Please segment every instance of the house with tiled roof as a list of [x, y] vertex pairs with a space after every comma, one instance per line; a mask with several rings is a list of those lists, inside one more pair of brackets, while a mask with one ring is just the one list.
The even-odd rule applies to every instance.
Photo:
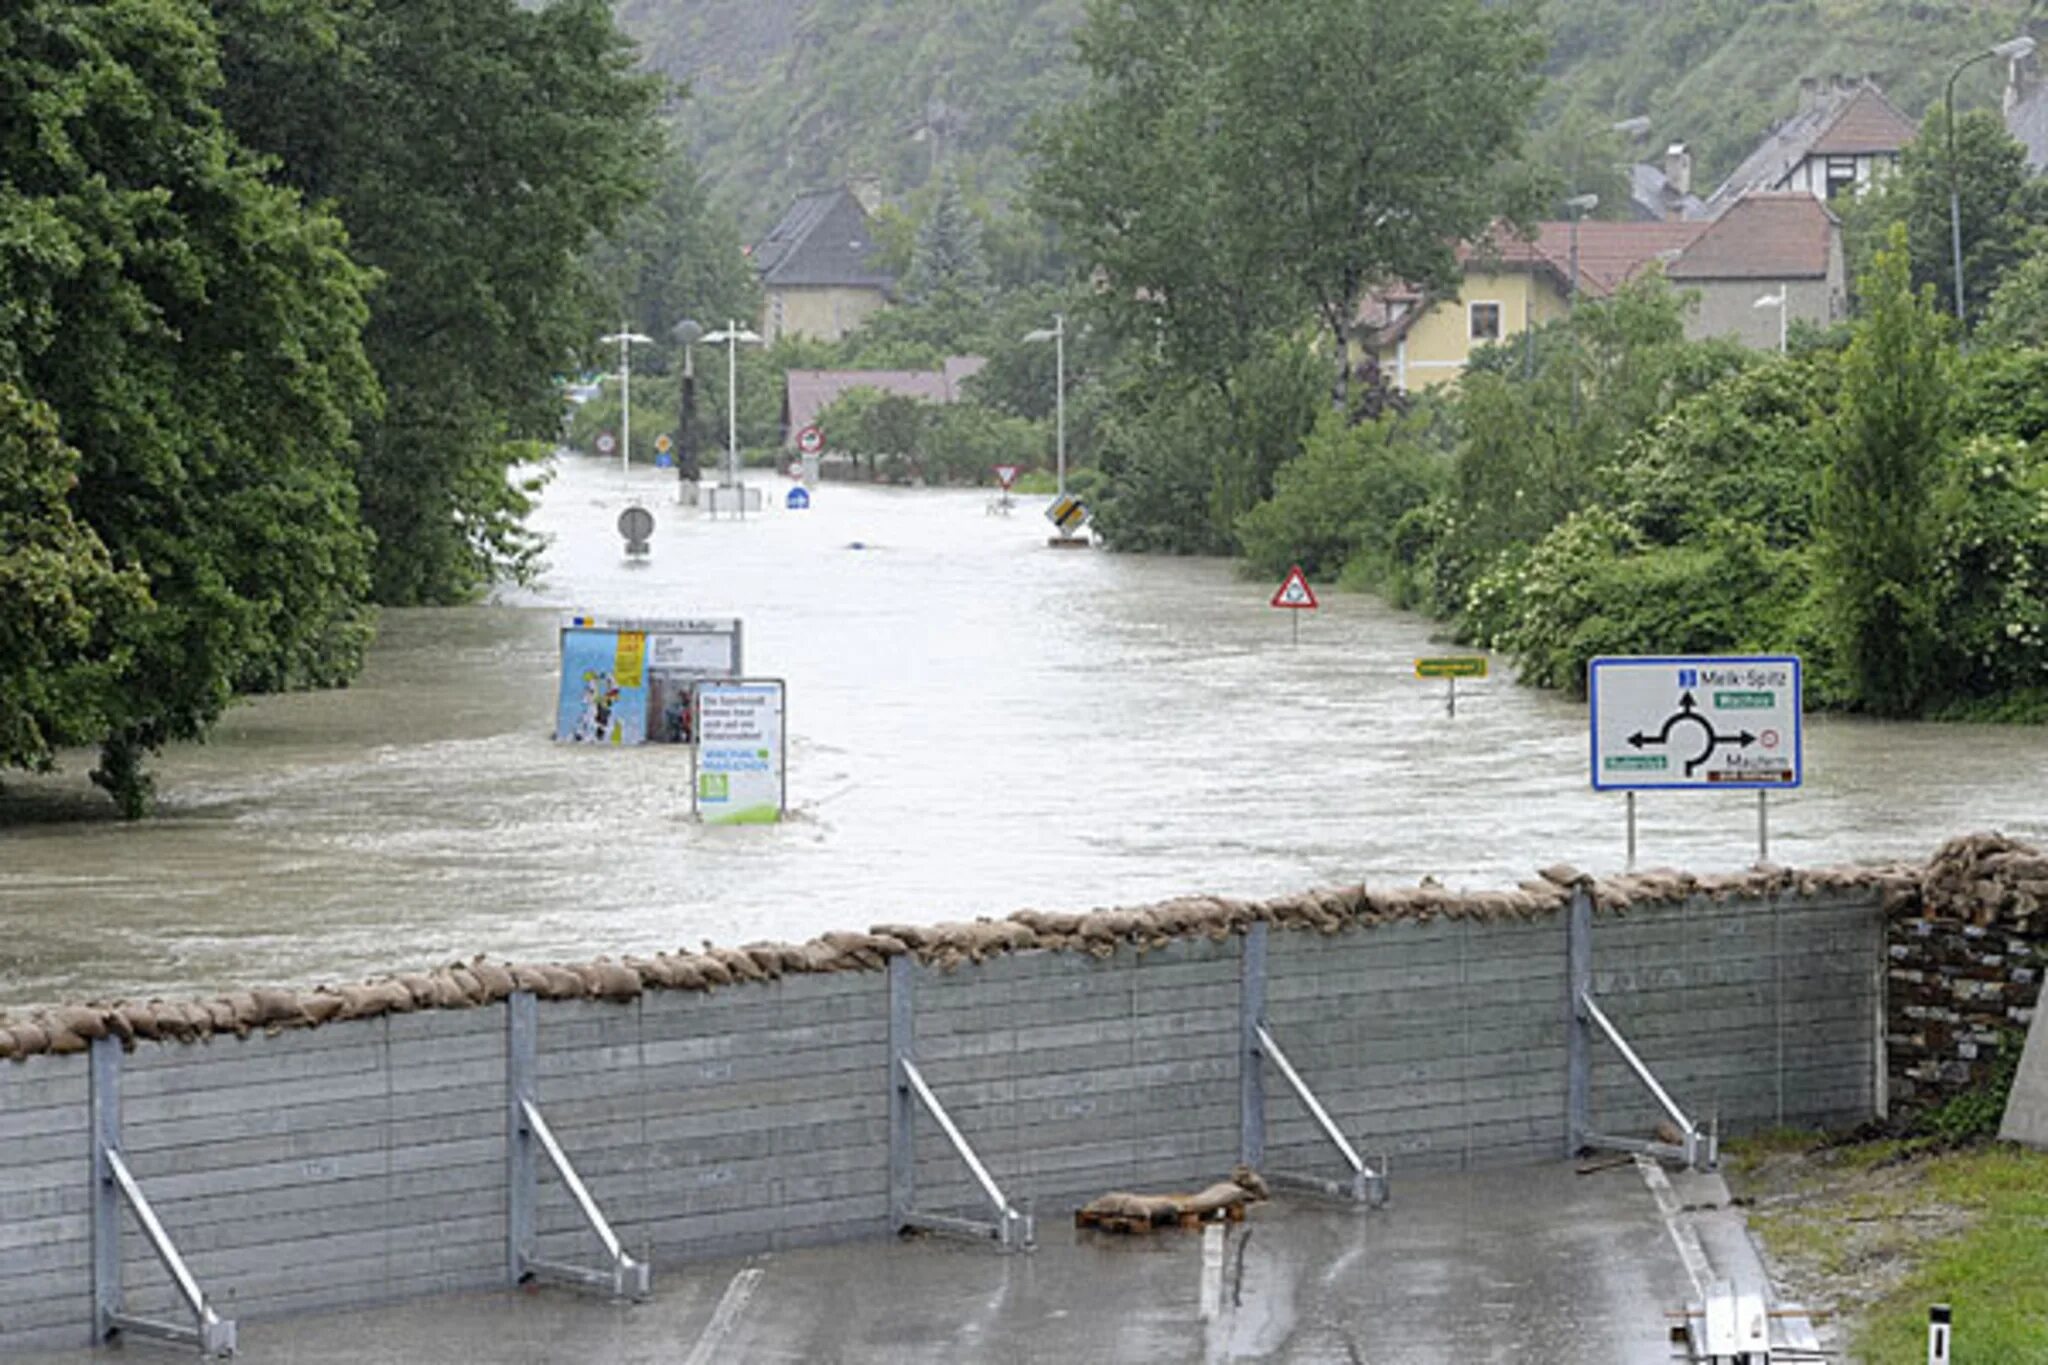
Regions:
[[1452, 380], [1462, 373], [1473, 350], [1566, 316], [1573, 292], [1589, 297], [1607, 296], [1623, 283], [1676, 256], [1709, 225], [1704, 222], [1591, 221], [1538, 223], [1527, 239], [1502, 228], [1457, 250], [1462, 283], [1456, 296], [1438, 298], [1402, 285], [1368, 296], [1355, 325], [1354, 335], [1395, 389], [1413, 392]]
[[1751, 153], [1705, 202], [1709, 215], [1718, 216], [1746, 194], [1757, 192], [1799, 191], [1823, 200], [1856, 193], [1895, 168], [1902, 150], [1916, 136], [1918, 129], [1881, 92], [1873, 78], [1802, 78], [1799, 108], [1792, 116], [1772, 128]]
[[782, 421], [786, 445], [794, 446], [798, 432], [816, 423], [819, 413], [836, 399], [857, 388], [870, 388], [927, 402], [945, 404], [959, 401], [964, 395], [963, 383], [987, 365], [985, 356], [949, 356], [937, 370], [839, 370], [793, 369], [786, 371]]
[[[1840, 220], [1821, 200], [1802, 190], [1750, 193], [1735, 202], [1664, 268], [1673, 285], [1699, 295], [1685, 326], [1691, 337], [1732, 337], [1755, 349], [1776, 349], [1792, 322], [1826, 327], [1847, 315], [1847, 279]], [[1782, 298], [1778, 305], [1761, 301]]]
[[1461, 283], [1455, 296], [1436, 296], [1402, 285], [1370, 294], [1357, 317], [1353, 335], [1392, 386], [1412, 393], [1462, 375], [1474, 348], [1510, 338], [1569, 314], [1573, 297], [1604, 298], [1629, 281], [1657, 272], [1698, 297], [1684, 324], [1691, 337], [1730, 336], [1759, 349], [1779, 346], [1781, 320], [1776, 306], [1758, 308], [1758, 300], [1785, 291], [1786, 323], [1826, 325], [1846, 315], [1846, 284], [1839, 218], [1804, 190], [1745, 195], [1712, 221], [1543, 222], [1527, 238], [1503, 229], [1458, 249]]
[[841, 188], [804, 195], [795, 201], [771, 231], [752, 249], [751, 259], [762, 286], [761, 336], [769, 344], [784, 336], [806, 336], [825, 341], [839, 340], [889, 303], [896, 279], [881, 267], [867, 209], [851, 191]]

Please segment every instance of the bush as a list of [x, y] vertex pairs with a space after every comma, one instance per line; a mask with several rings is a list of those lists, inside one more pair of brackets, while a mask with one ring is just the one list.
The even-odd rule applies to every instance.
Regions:
[[1302, 455], [1276, 472], [1272, 498], [1239, 518], [1238, 532], [1244, 555], [1252, 567], [1265, 574], [1283, 573], [1291, 563], [1299, 563], [1312, 578], [1330, 579], [1347, 570], [1363, 582], [1387, 578], [1393, 566], [1395, 530], [1404, 516], [1430, 501], [1448, 485], [1448, 463], [1426, 440], [1427, 419], [1397, 415], [1352, 427], [1334, 413], [1326, 413], [1307, 440]]

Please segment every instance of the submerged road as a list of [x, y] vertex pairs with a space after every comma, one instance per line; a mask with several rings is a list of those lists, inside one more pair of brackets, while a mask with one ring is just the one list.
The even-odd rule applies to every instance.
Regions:
[[[260, 699], [233, 709], [209, 744], [176, 748], [159, 763], [161, 814], [134, 826], [115, 821], [73, 755], [61, 777], [10, 782], [0, 802], [0, 1005], [346, 979], [476, 954], [556, 959], [813, 934], [880, 922], [1136, 903], [1194, 890], [1265, 896], [1317, 884], [1440, 878], [1456, 886], [1504, 886], [1560, 858], [1605, 871], [1623, 862], [1622, 803], [1588, 789], [1584, 706], [1495, 679], [1461, 684], [1457, 717], [1444, 715], [1443, 685], [1412, 678], [1415, 657], [1445, 652], [1430, 623], [1362, 595], [1326, 591], [1291, 646], [1289, 614], [1267, 607], [1274, 584], [1242, 579], [1227, 562], [1048, 551], [1038, 498], [993, 517], [982, 493], [822, 487], [811, 509], [716, 523], [672, 508], [666, 473], [636, 470], [630, 482], [658, 519], [648, 562], [628, 563], [614, 526], [629, 487], [613, 465], [568, 459], [535, 522], [553, 541], [544, 581], [488, 607], [387, 612], [363, 678], [346, 691]], [[558, 619], [566, 611], [744, 617], [749, 671], [789, 682], [793, 820], [777, 829], [703, 830], [689, 822], [683, 756], [671, 750], [594, 751], [551, 743]], [[1984, 827], [2048, 841], [2048, 729], [1887, 724], [1811, 717], [1806, 788], [1772, 798], [1772, 855], [1793, 864], [1924, 855], [1947, 834]], [[1755, 802], [1746, 795], [1668, 794], [1641, 801], [1643, 862], [1713, 871], [1754, 858]]]

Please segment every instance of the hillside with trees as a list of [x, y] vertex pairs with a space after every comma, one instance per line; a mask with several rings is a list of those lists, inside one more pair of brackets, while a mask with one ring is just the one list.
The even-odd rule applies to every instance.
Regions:
[[[924, 186], [941, 160], [980, 190], [1004, 199], [1022, 183], [1027, 126], [1081, 96], [1085, 82], [1071, 42], [1088, 6], [1079, 0], [620, 0], [618, 23], [639, 41], [647, 65], [693, 88], [675, 114], [714, 194], [757, 232], [799, 191], [869, 176], [890, 196]], [[1916, 120], [1938, 101], [1953, 62], [2019, 31], [2039, 0], [1549, 0], [1536, 8], [1550, 54], [1542, 69], [1551, 82], [1530, 116], [1535, 150], [1561, 175], [1584, 180], [1601, 167], [1683, 140], [1694, 150], [1699, 178], [1711, 184], [1734, 167], [1767, 124], [1795, 110], [1801, 76], [1875, 73], [1895, 103]], [[2000, 75], [1986, 64], [1964, 77], [1959, 103], [1994, 104]], [[1610, 129], [1613, 123], [1641, 115], [1651, 121], [1636, 146]]]

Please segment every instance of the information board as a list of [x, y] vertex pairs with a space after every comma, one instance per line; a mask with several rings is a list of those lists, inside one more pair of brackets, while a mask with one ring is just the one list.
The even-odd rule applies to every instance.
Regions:
[[741, 622], [735, 618], [689, 619], [566, 617], [560, 628], [561, 671], [555, 731], [557, 741], [625, 746], [647, 743], [687, 743], [691, 741], [690, 689], [704, 679], [732, 679], [742, 672]]
[[1803, 779], [1801, 660], [1793, 656], [1597, 658], [1589, 666], [1592, 786], [1598, 790], [1699, 789], [1785, 789], [1799, 786]]
[[706, 824], [756, 824], [780, 822], [786, 810], [786, 738], [785, 685], [781, 680], [704, 681], [695, 688], [695, 727], [698, 759], [694, 799], [695, 814]]

